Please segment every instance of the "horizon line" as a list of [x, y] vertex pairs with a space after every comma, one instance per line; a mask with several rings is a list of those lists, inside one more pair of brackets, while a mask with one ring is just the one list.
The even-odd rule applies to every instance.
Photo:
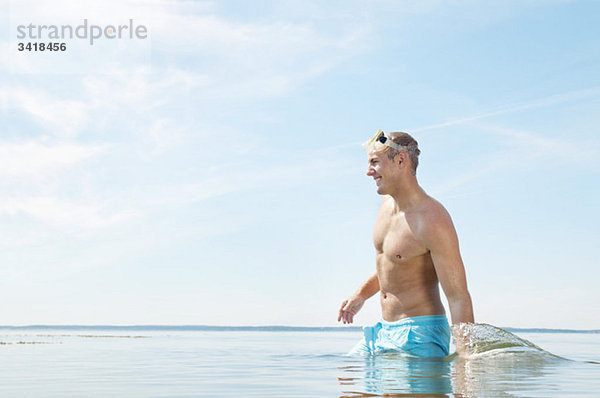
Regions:
[[[300, 326], [278, 325], [217, 325], [183, 324], [178, 325], [162, 324], [117, 325], [104, 324], [90, 325], [67, 324], [57, 325], [33, 324], [29, 325], [0, 325], [0, 329], [95, 329], [130, 330], [141, 329], [174, 330], [223, 331], [231, 330], [248, 331], [299, 331], [303, 330], [308, 331], [354, 331], [362, 329], [362, 325], [336, 326]], [[514, 327], [506, 326], [500, 328], [508, 331], [519, 332], [539, 332], [568, 333], [600, 333], [600, 329], [577, 329], [555, 328], [521, 327]]]

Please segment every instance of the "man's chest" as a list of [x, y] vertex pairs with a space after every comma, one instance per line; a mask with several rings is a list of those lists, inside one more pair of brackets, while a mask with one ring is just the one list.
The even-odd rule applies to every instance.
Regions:
[[377, 220], [375, 225], [373, 238], [375, 247], [378, 253], [384, 255], [394, 262], [403, 261], [407, 261], [413, 258], [426, 254], [428, 250], [424, 244], [419, 240], [415, 230], [417, 226], [409, 224], [404, 216], [396, 216]]

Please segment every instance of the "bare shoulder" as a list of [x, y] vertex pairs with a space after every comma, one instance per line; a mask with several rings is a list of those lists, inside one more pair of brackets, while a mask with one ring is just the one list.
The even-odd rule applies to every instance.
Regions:
[[418, 234], [420, 239], [429, 247], [437, 243], [441, 240], [452, 240], [456, 239], [456, 234], [452, 219], [449, 213], [441, 203], [432, 197], [428, 197], [423, 203], [419, 213], [419, 223]]
[[423, 217], [427, 225], [432, 224], [439, 227], [446, 223], [452, 223], [451, 217], [449, 213], [443, 205], [438, 201], [432, 197], [428, 197], [424, 204], [424, 208]]

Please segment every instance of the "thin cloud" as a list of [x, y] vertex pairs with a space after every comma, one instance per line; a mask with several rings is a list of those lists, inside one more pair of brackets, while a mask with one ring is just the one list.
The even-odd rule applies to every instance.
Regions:
[[41, 140], [35, 141], [31, 141], [12, 143], [0, 143], [0, 175], [7, 177], [18, 177], [37, 176], [44, 175], [71, 167], [106, 150], [106, 146], [102, 145], [79, 145], [71, 143], [49, 144], [45, 144]]
[[159, 211], [165, 207], [179, 207], [227, 195], [250, 191], [263, 190], [275, 186], [279, 189], [287, 189], [322, 180], [338, 177], [348, 171], [348, 164], [343, 160], [323, 160], [318, 157], [308, 157], [300, 163], [279, 165], [273, 163], [267, 168], [250, 164], [245, 167], [241, 165], [233, 165], [211, 170], [209, 175], [192, 182], [177, 183], [150, 187], [151, 191], [136, 191], [134, 195], [138, 209], [147, 213], [155, 210]]
[[572, 164], [597, 167], [600, 165], [600, 141], [576, 141], [572, 139], [563, 139], [546, 137], [529, 130], [500, 126], [482, 122], [474, 123], [470, 121], [467, 125], [475, 130], [479, 134], [490, 134], [503, 144], [501, 149], [488, 157], [487, 164], [468, 171], [454, 177], [438, 186], [435, 191], [438, 194], [454, 191], [461, 187], [501, 170], [505, 172], [510, 168], [521, 169], [527, 163], [544, 166], [546, 159], [556, 160], [563, 159]]
[[554, 157], [555, 159], [562, 158], [574, 163], [585, 164], [598, 164], [600, 157], [600, 140], [589, 141], [589, 140], [582, 141], [569, 138], [562, 139], [544, 136], [531, 131], [518, 128], [504, 127], [480, 122], [470, 124], [479, 131], [485, 131], [494, 135], [509, 138], [502, 141], [510, 145], [515, 150], [525, 154], [530, 158], [535, 158]]
[[57, 227], [92, 229], [105, 228], [116, 224], [135, 216], [136, 212], [132, 210], [114, 211], [108, 208], [106, 203], [93, 203], [69, 200], [53, 196], [33, 196], [29, 197], [14, 199], [0, 198], [0, 214], [11, 215], [24, 214], [42, 223]]
[[110, 201], [104, 201], [85, 195], [61, 195], [57, 193], [65, 183], [70, 183], [72, 171], [86, 161], [106, 151], [106, 145], [78, 145], [71, 143], [46, 144], [43, 139], [17, 143], [0, 143], [0, 174], [3, 178], [0, 187], [0, 216], [13, 217], [23, 215], [39, 223], [64, 228], [77, 228], [90, 229], [103, 228], [120, 222], [132, 216], [133, 211], [114, 209]]
[[468, 123], [504, 114], [519, 112], [532, 109], [545, 107], [561, 103], [583, 99], [600, 95], [600, 87], [573, 91], [543, 98], [528, 102], [506, 106], [496, 110], [485, 112], [471, 116], [456, 119], [436, 124], [410, 129], [411, 132], [421, 132], [439, 129], [450, 126], [467, 124]]
[[0, 96], [4, 97], [3, 104], [3, 108], [11, 108], [19, 110], [28, 115], [40, 125], [45, 127], [58, 136], [63, 137], [71, 137], [79, 133], [86, 123], [88, 118], [88, 106], [82, 100], [61, 99], [42, 89], [29, 89], [18, 86], [14, 86], [7, 90], [0, 91]]

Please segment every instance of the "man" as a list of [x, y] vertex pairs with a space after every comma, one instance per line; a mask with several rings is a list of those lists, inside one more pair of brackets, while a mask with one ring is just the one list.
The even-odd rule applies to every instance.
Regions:
[[[387, 350], [399, 351], [422, 357], [434, 357], [449, 355], [450, 332], [439, 292], [438, 281], [447, 297], [453, 324], [474, 322], [471, 299], [467, 287], [465, 271], [460, 254], [457, 235], [449, 214], [441, 204], [427, 194], [419, 185], [416, 178], [419, 152], [417, 141], [409, 134], [401, 132], [386, 134], [380, 130], [364, 146], [368, 156], [368, 166], [367, 175], [373, 177], [377, 187], [377, 193], [384, 196], [375, 224], [373, 237], [376, 251], [376, 270], [353, 295], [343, 301], [339, 309], [338, 321], [343, 320], [344, 324], [353, 322], [354, 317], [368, 298], [379, 292], [383, 320], [374, 326], [364, 328], [364, 339], [350, 353], [370, 353]], [[457, 342], [457, 350], [462, 346], [462, 342]]]

